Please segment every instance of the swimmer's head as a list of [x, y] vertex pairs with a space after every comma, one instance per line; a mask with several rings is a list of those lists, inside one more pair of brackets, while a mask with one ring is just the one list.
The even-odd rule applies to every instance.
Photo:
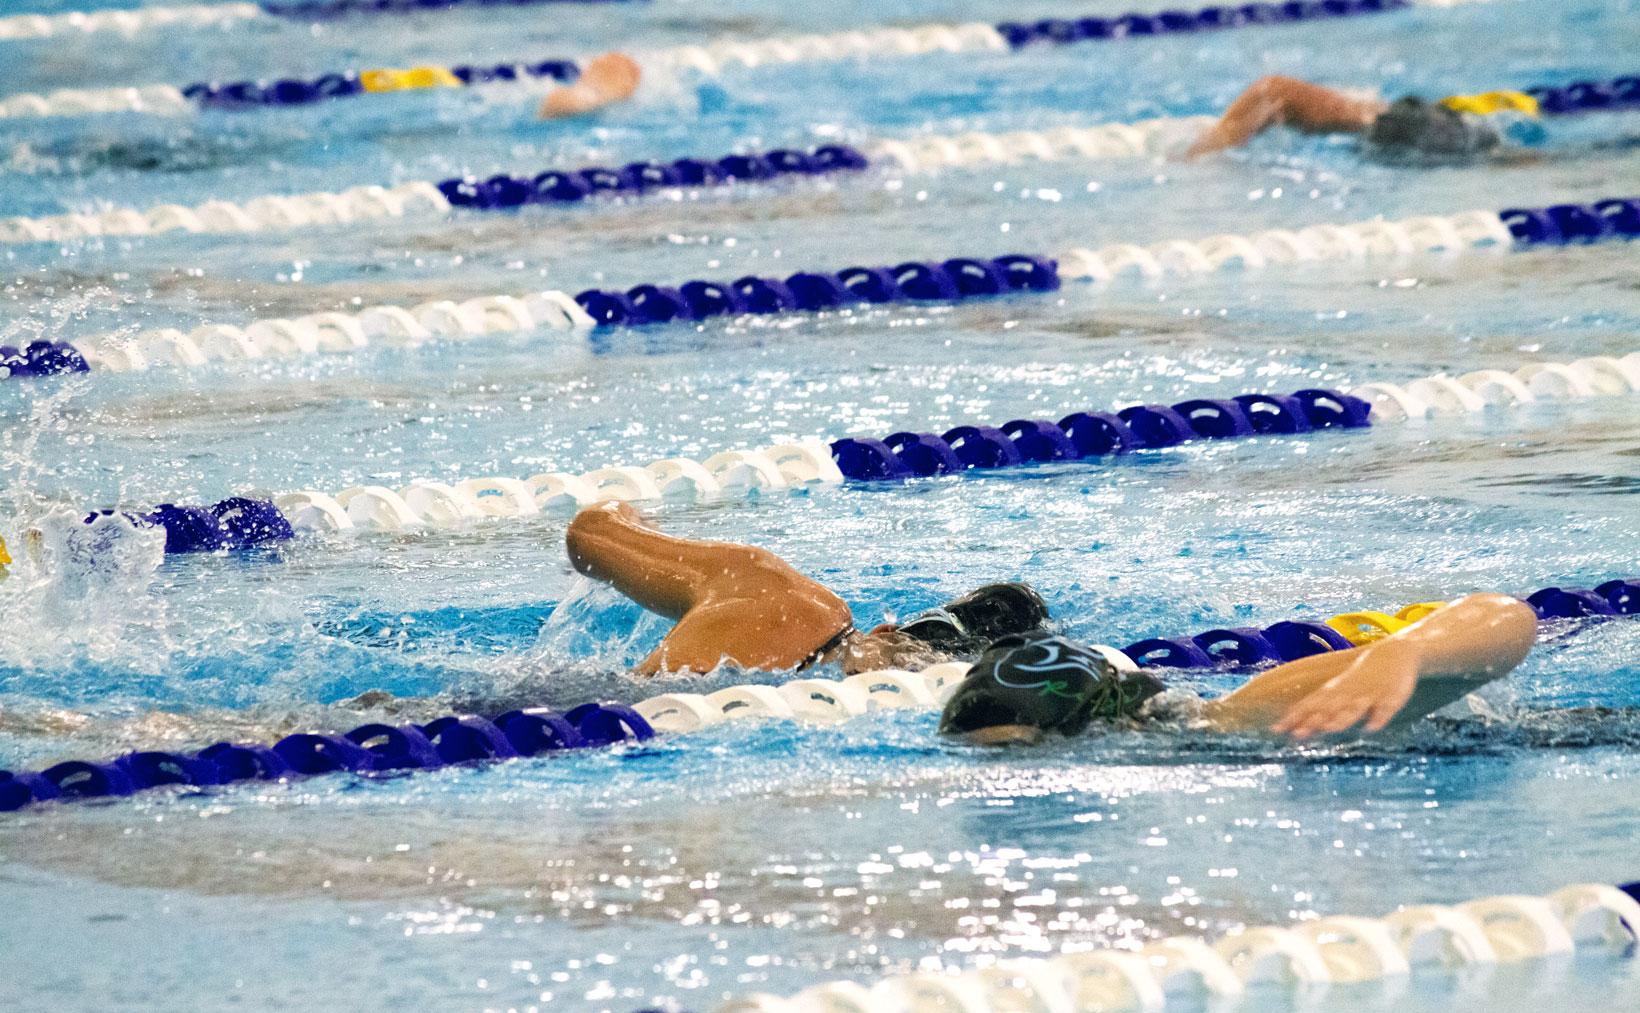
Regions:
[[1397, 100], [1375, 119], [1367, 135], [1369, 143], [1390, 153], [1447, 157], [1473, 155], [1493, 149], [1501, 143], [1500, 135], [1487, 124], [1438, 103], [1430, 103], [1414, 95]]
[[4, 572], [4, 568], [12, 564], [13, 560], [8, 553], [6, 544], [4, 538], [0, 536], [0, 572]]
[[1134, 716], [1145, 701], [1165, 689], [1160, 680], [1144, 672], [1120, 673], [1099, 654], [1056, 636], [1038, 633], [1004, 637], [991, 645], [975, 664], [944, 708], [940, 725], [940, 734], [957, 735], [984, 743], [1034, 741], [1046, 733], [1076, 734], [1095, 719], [1110, 720]]
[[1000, 638], [1039, 630], [1050, 617], [1046, 604], [1034, 590], [1022, 583], [1000, 583], [983, 586], [958, 599], [915, 618], [898, 627], [898, 632], [946, 654], [974, 654]]
[[846, 672], [857, 673], [886, 668], [916, 669], [964, 656], [974, 658], [995, 640], [1010, 635], [1039, 631], [1051, 616], [1040, 595], [1022, 582], [985, 585], [940, 608], [930, 610], [900, 625], [886, 624], [849, 639], [838, 656]]

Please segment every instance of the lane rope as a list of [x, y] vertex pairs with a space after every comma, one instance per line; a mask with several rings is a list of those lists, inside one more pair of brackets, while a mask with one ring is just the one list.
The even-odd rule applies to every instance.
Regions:
[[[1133, 122], [993, 133], [969, 132], [957, 135], [925, 135], [868, 142], [860, 150], [844, 145], [824, 145], [809, 153], [785, 149], [707, 159], [686, 158], [667, 163], [635, 162], [619, 167], [592, 166], [519, 177], [503, 174], [401, 184], [389, 190], [379, 186], [358, 186], [339, 192], [263, 196], [241, 204], [216, 200], [192, 209], [170, 204], [144, 210], [116, 208], [98, 212], [0, 219], [0, 243], [61, 242], [99, 236], [148, 235], [178, 230], [193, 233], [236, 233], [340, 224], [354, 221], [400, 217], [412, 210], [443, 214], [455, 207], [483, 210], [512, 209], [526, 205], [578, 203], [592, 196], [636, 196], [676, 188], [773, 179], [785, 175], [817, 175], [889, 165], [906, 172], [929, 172], [943, 167], [1061, 160], [1154, 157], [1181, 149], [1215, 122], [1212, 116], [1156, 118]], [[1547, 116], [1640, 108], [1640, 75], [1601, 81], [1579, 81], [1562, 86], [1446, 97], [1441, 104], [1481, 115], [1512, 108]], [[130, 89], [57, 94], [56, 102], [76, 102], [82, 112], [105, 111], [125, 103], [139, 103], [159, 113], [185, 109], [189, 93], [163, 89], [133, 96]], [[47, 100], [27, 96], [31, 115], [46, 107]], [[21, 110], [0, 101], [0, 118]], [[455, 70], [466, 82], [477, 70], [461, 66]], [[409, 192], [418, 198], [411, 206], [393, 196]], [[429, 188], [436, 189], [445, 201], [429, 197]]]
[[113, 87], [93, 89], [60, 89], [45, 93], [21, 93], [0, 98], [0, 119], [82, 116], [126, 112], [133, 112], [159, 116], [178, 116], [192, 114], [198, 107], [175, 86], [160, 84], [131, 87]]
[[[312, 21], [354, 14], [417, 13], [460, 6], [635, 2], [631, 0], [298, 0], [286, 3], [228, 3], [145, 7], [133, 10], [29, 14], [0, 17], [0, 41], [37, 39], [110, 31], [130, 36], [145, 30], [168, 27], [202, 27], [274, 17]], [[1019, 46], [1041, 43], [1059, 44], [1325, 19], [1419, 6], [1445, 8], [1491, 0], [1327, 0], [1323, 2], [1260, 3], [1206, 7], [1196, 12], [1172, 10], [1153, 14], [1131, 13], [1111, 18], [1091, 18], [982, 26]]]
[[429, 218], [448, 215], [452, 209], [509, 210], [528, 205], [569, 205], [607, 197], [634, 197], [787, 177], [834, 175], [881, 167], [919, 173], [957, 166], [1063, 160], [1155, 157], [1181, 148], [1213, 122], [1211, 117], [1186, 117], [1031, 131], [918, 136], [869, 142], [860, 146], [822, 145], [808, 152], [786, 149], [702, 159], [694, 158], [546, 171], [530, 176], [497, 175], [408, 182], [389, 188], [369, 184], [335, 192], [263, 196], [239, 203], [217, 200], [193, 207], [166, 204], [146, 209], [114, 208], [93, 212], [0, 219], [0, 243], [61, 243], [96, 237], [144, 236], [175, 232], [194, 234], [240, 234], [273, 230], [283, 231], [405, 217]]
[[433, 183], [414, 181], [389, 188], [373, 185], [353, 187], [343, 191], [288, 195], [266, 195], [241, 203], [215, 200], [191, 207], [167, 203], [146, 209], [116, 208], [97, 212], [0, 219], [0, 243], [62, 243], [97, 237], [146, 236], [176, 231], [191, 234], [237, 234], [327, 226], [404, 217], [426, 217], [449, 212], [451, 204]]
[[[1406, 384], [1364, 383], [1347, 394], [1325, 389], [1185, 400], [1174, 405], [1137, 404], [1112, 412], [1073, 411], [1059, 420], [1020, 418], [999, 425], [959, 425], [940, 435], [906, 429], [881, 439], [861, 435], [832, 441], [798, 440], [758, 450], [727, 450], [699, 460], [675, 456], [640, 466], [613, 464], [582, 473], [544, 472], [525, 478], [491, 475], [444, 482], [418, 480], [398, 489], [366, 483], [332, 493], [316, 489], [299, 490], [257, 501], [281, 513], [292, 531], [403, 531], [452, 529], [492, 521], [566, 515], [604, 499], [644, 502], [766, 496], [817, 486], [975, 474], [1048, 462], [1097, 459], [1194, 441], [1302, 435], [1313, 431], [1484, 412], [1538, 402], [1640, 394], [1640, 351], [1622, 358], [1590, 357], [1570, 363], [1535, 362], [1509, 372], [1489, 368], [1454, 377], [1442, 373]], [[215, 551], [233, 547], [233, 533], [213, 527], [208, 518], [218, 510], [165, 504], [159, 510], [187, 510], [186, 522], [166, 523], [168, 552]], [[257, 499], [248, 492], [230, 503]]]
[[273, 81], [199, 82], [181, 88], [181, 95], [203, 107], [240, 108], [259, 106], [295, 106], [368, 94], [441, 88], [458, 88], [498, 83], [523, 83], [542, 80], [571, 82], [578, 78], [581, 66], [572, 60], [554, 59], [542, 61], [505, 63], [490, 65], [425, 65], [408, 68], [385, 67], [325, 74], [313, 79], [281, 79]]
[[217, 743], [196, 752], [137, 751], [106, 762], [68, 760], [37, 772], [0, 772], [0, 811], [13, 811], [34, 803], [120, 797], [163, 786], [209, 787], [248, 781], [287, 782], [298, 778], [345, 772], [362, 776], [536, 756], [544, 753], [646, 741], [656, 734], [636, 712], [619, 704], [584, 704], [563, 714], [538, 708], [511, 711], [490, 720], [472, 715], [450, 715], [423, 724], [389, 725], [371, 722], [338, 736], [311, 732], [289, 735], [272, 745]]
[[27, 14], [0, 17], [0, 41], [19, 41], [104, 32], [115, 32], [129, 36], [155, 28], [211, 27], [264, 17], [264, 10], [255, 3], [220, 3], [177, 6], [151, 6], [130, 10], [77, 11], [51, 15]]
[[286, 3], [222, 3], [169, 6], [147, 6], [129, 10], [78, 11], [55, 14], [25, 14], [0, 17], [0, 41], [22, 41], [109, 32], [132, 36], [147, 30], [171, 28], [208, 28], [271, 18], [319, 20], [355, 14], [409, 14], [460, 6], [621, 3], [641, 0], [299, 0]]
[[129, 36], [158, 28], [210, 28], [270, 18], [294, 18], [311, 21], [370, 13], [418, 13], [463, 5], [470, 7], [516, 7], [549, 3], [635, 3], [641, 0], [300, 0], [294, 3], [193, 3], [171, 7], [140, 7], [135, 10], [68, 11], [57, 15], [13, 15], [0, 17], [0, 41], [55, 38], [108, 31]]
[[[1446, 600], [1407, 604], [1392, 613], [1368, 609], [1339, 614], [1322, 621], [1283, 621], [1261, 629], [1248, 627], [1214, 629], [1191, 636], [1146, 638], [1119, 649], [1099, 648], [1122, 669], [1150, 667], [1190, 670], [1238, 668], [1295, 661], [1305, 657], [1362, 646], [1391, 635], [1447, 606]], [[1640, 614], [1640, 580], [1614, 579], [1592, 588], [1545, 587], [1522, 598], [1534, 611], [1542, 623]], [[1111, 655], [1114, 650], [1125, 663]]]
[[[255, 321], [246, 326], [207, 322], [186, 333], [170, 328], [87, 338], [71, 343], [70, 349], [91, 370], [126, 372], [164, 364], [195, 368], [216, 361], [295, 357], [360, 349], [376, 342], [410, 346], [436, 337], [461, 339], [544, 330], [582, 333], [598, 326], [646, 325], [738, 315], [825, 311], [899, 302], [952, 302], [1026, 292], [1055, 292], [1062, 277], [1107, 283], [1131, 277], [1151, 279], [1315, 261], [1352, 260], [1487, 248], [1501, 249], [1628, 239], [1640, 235], [1640, 199], [1516, 209], [1314, 226], [1139, 245], [1117, 244], [1097, 249], [1073, 248], [1055, 259], [1022, 255], [845, 269], [832, 275], [803, 271], [783, 279], [748, 276], [729, 283], [694, 281], [678, 286], [643, 285], [621, 292], [588, 290], [573, 298], [561, 291], [429, 301], [410, 308], [388, 305]], [[0, 376], [38, 376], [14, 349], [0, 347]]]
[[1200, 936], [1176, 936], [1149, 942], [1137, 949], [1103, 949], [1043, 958], [1016, 958], [954, 974], [932, 971], [887, 977], [870, 987], [846, 980], [813, 985], [789, 999], [755, 992], [718, 1005], [716, 1013], [810, 1013], [817, 1010], [848, 1010], [854, 1013], [932, 1013], [957, 1009], [969, 1013], [1010, 1013], [1021, 1010], [1141, 1010], [1238, 1000], [1256, 991], [1277, 988], [1290, 991], [1434, 973], [1455, 974], [1507, 963], [1601, 953], [1630, 958], [1640, 931], [1640, 882], [1620, 887], [1591, 883], [1568, 886], [1546, 896], [1509, 895], [1488, 897], [1450, 906], [1429, 904], [1404, 907], [1384, 917], [1332, 916], [1285, 925], [1248, 927], [1212, 941]]
[[[678, 286], [642, 285], [623, 291], [587, 290], [574, 297], [559, 291], [429, 301], [410, 308], [386, 305], [255, 321], [246, 326], [207, 322], [186, 333], [170, 328], [88, 338], [71, 343], [71, 350], [92, 370], [124, 372], [165, 364], [194, 368], [213, 361], [295, 357], [357, 350], [377, 341], [410, 346], [436, 337], [461, 339], [544, 330], [582, 333], [595, 327], [649, 325], [743, 315], [825, 311], [899, 302], [953, 302], [1027, 292], [1056, 292], [1063, 277], [1106, 283], [1129, 277], [1149, 279], [1211, 273], [1233, 266], [1246, 270], [1311, 261], [1355, 260], [1416, 254], [1595, 242], [1640, 237], [1640, 199], [1515, 209], [1312, 226], [1139, 245], [1117, 244], [1096, 249], [1072, 248], [1055, 259], [1025, 255], [908, 263], [890, 267], [854, 267], [830, 274], [803, 271], [783, 279], [748, 276], [726, 283], [691, 281]], [[0, 377], [37, 375], [14, 349], [0, 347]], [[412, 188], [411, 194], [430, 200], [427, 190]]]
[[646, 2], [646, 0], [281, 0], [274, 2], [264, 1], [261, 5], [266, 13], [275, 17], [313, 21], [356, 15], [401, 14], [416, 14], [459, 7], [562, 5], [587, 5]]
[[[1258, 3], [1146, 14], [1132, 13], [1113, 18], [1054, 19], [1026, 24], [1009, 22], [877, 28], [752, 40], [731, 39], [636, 53], [642, 63], [675, 70], [687, 70], [715, 77], [730, 69], [813, 62], [951, 53], [1016, 51], [1039, 44], [1070, 44], [1298, 23], [1401, 10], [1417, 6], [1446, 7], [1491, 0], [1289, 0], [1283, 3]], [[361, 72], [336, 72], [313, 79], [288, 78], [273, 81], [205, 82], [170, 90], [204, 104], [243, 106], [300, 105], [370, 93]], [[459, 79], [458, 67], [431, 65], [405, 71], [386, 67], [374, 72], [401, 82], [395, 89], [481, 83]], [[530, 61], [469, 69], [488, 81], [521, 81], [530, 79], [529, 67], [550, 65], [575, 71], [575, 61], [556, 59], [540, 63]], [[84, 100], [76, 97], [63, 107], [40, 95], [20, 95], [7, 101], [22, 102], [20, 116], [84, 115]]]

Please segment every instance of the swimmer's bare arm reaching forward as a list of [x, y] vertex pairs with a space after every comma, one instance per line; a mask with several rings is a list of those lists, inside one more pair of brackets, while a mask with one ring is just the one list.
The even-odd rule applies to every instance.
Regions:
[[1232, 103], [1218, 123], [1203, 134], [1186, 153], [1186, 157], [1195, 157], [1242, 145], [1271, 127], [1285, 125], [1313, 133], [1345, 132], [1364, 133], [1387, 107], [1381, 99], [1359, 97], [1294, 78], [1272, 75], [1259, 79]]
[[1537, 623], [1533, 610], [1520, 600], [1500, 594], [1475, 594], [1459, 600], [1390, 637], [1353, 650], [1320, 655], [1285, 664], [1259, 676], [1226, 697], [1209, 705], [1205, 715], [1212, 725], [1227, 731], [1267, 731], [1300, 739], [1345, 732], [1357, 728], [1369, 733], [1423, 718], [1518, 667], [1535, 642]]
[[587, 63], [574, 83], [554, 89], [546, 96], [538, 110], [538, 117], [542, 119], [557, 119], [583, 115], [628, 99], [637, 91], [642, 75], [640, 66], [624, 53], [612, 52], [596, 57]]
[[629, 503], [605, 502], [579, 512], [565, 536], [570, 560], [579, 572], [608, 583], [650, 611], [678, 621], [659, 648], [637, 668], [638, 674], [648, 675], [663, 671], [708, 672], [726, 660], [746, 668], [787, 669], [800, 666], [852, 629], [850, 609], [839, 597], [766, 550], [739, 544], [681, 539], [653, 529]]

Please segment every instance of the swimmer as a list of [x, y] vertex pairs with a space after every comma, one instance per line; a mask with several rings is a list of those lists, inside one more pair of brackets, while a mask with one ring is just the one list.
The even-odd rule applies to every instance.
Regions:
[[978, 660], [943, 709], [940, 732], [985, 745], [1034, 742], [1051, 733], [1077, 734], [1094, 721], [1183, 718], [1195, 727], [1222, 733], [1283, 736], [1296, 740], [1372, 733], [1403, 727], [1432, 714], [1519, 666], [1535, 642], [1538, 621], [1530, 606], [1500, 593], [1467, 596], [1390, 636], [1358, 648], [1308, 657], [1263, 672], [1223, 698], [1205, 702], [1181, 691], [1167, 691], [1164, 683], [1149, 671], [1118, 673], [1102, 655], [1045, 633], [1007, 637], [994, 643]]
[[4, 538], [0, 536], [0, 581], [9, 576], [9, 568], [13, 561], [8, 552]]
[[745, 668], [768, 670], [799, 669], [834, 661], [850, 672], [931, 664], [961, 655], [975, 656], [997, 638], [1040, 630], [1050, 615], [1037, 593], [1022, 584], [990, 585], [901, 625], [884, 625], [864, 634], [854, 629], [850, 609], [838, 596], [767, 550], [745, 545], [682, 539], [655, 530], [628, 503], [606, 502], [581, 510], [565, 533], [569, 558], [578, 571], [608, 584], [647, 609], [677, 622], [658, 649], [636, 669], [639, 675], [686, 671], [705, 673], [726, 662]]
[[1207, 130], [1185, 153], [1189, 159], [1244, 145], [1254, 137], [1275, 126], [1288, 126], [1306, 133], [1350, 133], [1363, 135], [1370, 151], [1393, 157], [1417, 156], [1456, 160], [1492, 152], [1503, 145], [1505, 134], [1485, 118], [1411, 95], [1390, 103], [1377, 96], [1353, 94], [1285, 76], [1273, 75], [1260, 78], [1232, 103], [1217, 124]]
[[587, 63], [574, 83], [553, 89], [545, 98], [538, 110], [538, 119], [556, 119], [582, 115], [628, 99], [634, 94], [641, 80], [641, 69], [635, 61], [622, 53], [612, 52], [596, 57]]

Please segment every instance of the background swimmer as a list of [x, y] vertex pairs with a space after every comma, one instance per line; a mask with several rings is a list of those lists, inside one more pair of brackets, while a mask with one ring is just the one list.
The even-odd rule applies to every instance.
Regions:
[[1386, 155], [1416, 155], [1449, 158], [1470, 157], [1495, 150], [1503, 144], [1504, 134], [1485, 118], [1411, 95], [1390, 103], [1380, 97], [1353, 94], [1290, 77], [1273, 75], [1260, 78], [1232, 103], [1218, 123], [1211, 127], [1188, 150], [1185, 157], [1196, 157], [1243, 145], [1272, 127], [1286, 126], [1308, 133], [1350, 133], [1363, 135], [1370, 149]]
[[1424, 718], [1516, 668], [1534, 645], [1537, 631], [1536, 613], [1520, 600], [1500, 594], [1478, 594], [1463, 598], [1389, 637], [1355, 649], [1309, 657], [1265, 671], [1222, 699], [1204, 702], [1166, 686], [1150, 672], [1117, 673], [1103, 657], [1063, 639], [1044, 635], [1009, 637], [994, 644], [975, 665], [946, 706], [941, 718], [941, 732], [984, 744], [1036, 741], [1049, 732], [1075, 734], [1095, 720], [1182, 718], [1206, 730], [1228, 733], [1282, 735], [1298, 740], [1356, 732], [1371, 734]]
[[767, 550], [747, 545], [682, 539], [654, 530], [629, 503], [607, 502], [580, 511], [565, 535], [570, 560], [579, 572], [608, 583], [640, 605], [677, 623], [658, 649], [637, 668], [639, 674], [682, 671], [709, 672], [725, 662], [749, 668], [781, 671], [836, 660], [849, 672], [934, 663], [953, 653], [976, 653], [998, 637], [1039, 629], [1048, 618], [1047, 608], [1033, 591], [1021, 584], [991, 585], [900, 626], [883, 625], [864, 635], [853, 628], [851, 611], [841, 598]]
[[634, 94], [641, 80], [641, 70], [637, 63], [625, 54], [613, 52], [596, 57], [586, 64], [577, 80], [572, 84], [554, 89], [545, 98], [538, 110], [538, 117], [544, 119], [563, 118], [585, 114], [628, 99]]

